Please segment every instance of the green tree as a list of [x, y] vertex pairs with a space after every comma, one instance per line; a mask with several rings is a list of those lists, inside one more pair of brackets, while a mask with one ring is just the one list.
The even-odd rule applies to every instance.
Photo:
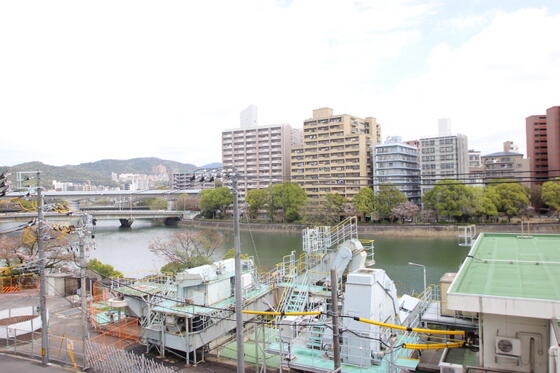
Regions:
[[299, 211], [303, 206], [307, 198], [305, 191], [299, 185], [291, 183], [284, 183], [280, 184], [275, 184], [270, 187], [270, 191], [272, 203], [275, 209], [280, 209], [283, 217], [283, 221], [291, 222], [299, 219], [300, 215]]
[[542, 186], [541, 195], [542, 201], [552, 208], [557, 214], [560, 212], [560, 180], [556, 179], [558, 180], [544, 182]]
[[498, 197], [496, 192], [494, 189], [485, 187], [486, 188], [471, 187], [475, 209], [475, 216], [482, 217], [487, 220], [491, 218], [499, 215], [495, 202]]
[[[227, 250], [223, 257], [223, 259], [230, 259], [235, 257], [235, 248], [231, 248]], [[245, 260], [250, 259], [250, 256], [244, 253], [241, 253], [240, 255], [240, 259]]]
[[375, 195], [374, 204], [375, 208], [375, 212], [383, 219], [387, 219], [392, 217], [392, 210], [400, 204], [406, 202], [407, 200], [406, 196], [399, 190], [395, 186], [391, 185], [383, 185], [379, 187], [379, 191]]
[[167, 202], [165, 199], [159, 198], [153, 198], [148, 200], [147, 205], [148, 206], [150, 210], [163, 210], [167, 209]]
[[227, 208], [232, 204], [233, 200], [233, 196], [229, 188], [225, 187], [218, 188], [202, 190], [200, 194], [199, 206], [201, 211], [205, 217], [210, 218], [214, 218], [218, 214], [223, 217], [225, 214]]
[[258, 216], [258, 212], [268, 207], [269, 204], [271, 204], [271, 197], [269, 189], [255, 189], [248, 191], [245, 200], [248, 205], [248, 214], [251, 219], [256, 219]]
[[425, 193], [423, 200], [425, 209], [433, 210], [436, 214], [436, 220], [443, 216], [460, 220], [465, 220], [475, 212], [475, 205], [472, 190], [458, 181], [450, 180], [444, 180], [437, 182], [432, 189]]
[[371, 215], [375, 209], [375, 194], [371, 188], [361, 188], [359, 192], [355, 195], [352, 202], [357, 212], [361, 214], [365, 217], [371, 217]]
[[188, 266], [186, 263], [176, 262], [170, 262], [161, 267], [160, 270], [161, 273], [170, 273], [175, 274], [179, 272], [181, 272], [188, 268]]
[[340, 221], [340, 217], [345, 213], [345, 205], [347, 202], [346, 198], [335, 194], [329, 194], [317, 198], [308, 200], [302, 210], [303, 220], [306, 224], [315, 225], [334, 225]]
[[347, 208], [348, 203], [349, 203], [348, 199], [341, 195], [333, 193], [325, 194], [326, 206], [326, 214], [333, 216], [333, 220], [336, 222], [340, 221], [340, 218], [345, 215]]
[[498, 212], [508, 217], [510, 221], [512, 216], [520, 216], [529, 205], [529, 199], [527, 193], [527, 191], [524, 186], [518, 183], [509, 182], [511, 183], [490, 184], [486, 188], [493, 190], [494, 193], [491, 195]]
[[117, 277], [115, 278], [123, 277], [123, 274], [119, 271], [114, 269], [113, 265], [105, 264], [96, 259], [90, 259], [87, 265], [87, 268], [97, 273], [103, 277]]
[[536, 184], [532, 184], [528, 190], [530, 203], [536, 213], [539, 214], [542, 212], [543, 208], [545, 205], [545, 203], [542, 198], [542, 185]]

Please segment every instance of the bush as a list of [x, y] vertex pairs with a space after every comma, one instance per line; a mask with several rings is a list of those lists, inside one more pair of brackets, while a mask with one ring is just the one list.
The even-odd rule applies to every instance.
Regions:
[[95, 272], [103, 277], [114, 277], [119, 278], [124, 276], [120, 271], [114, 269], [113, 265], [105, 264], [96, 259], [92, 259], [87, 263], [87, 268]]

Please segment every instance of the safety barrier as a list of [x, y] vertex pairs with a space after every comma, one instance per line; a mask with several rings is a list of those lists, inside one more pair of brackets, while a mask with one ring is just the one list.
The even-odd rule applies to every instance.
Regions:
[[23, 290], [32, 289], [36, 289], [38, 285], [38, 277], [34, 274], [28, 273], [30, 274], [23, 274], [8, 276], [0, 276], [0, 293], [10, 293], [19, 292]]

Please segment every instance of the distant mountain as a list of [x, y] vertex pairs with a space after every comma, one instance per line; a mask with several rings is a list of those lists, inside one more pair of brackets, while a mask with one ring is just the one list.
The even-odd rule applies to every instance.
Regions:
[[108, 159], [87, 163], [83, 163], [74, 166], [70, 165], [64, 167], [69, 167], [83, 169], [108, 175], [110, 177], [111, 173], [114, 172], [118, 174], [123, 173], [152, 174], [152, 168], [155, 166], [162, 165], [166, 167], [168, 172], [189, 172], [197, 168], [196, 165], [168, 160], [159, 159], [154, 157], [148, 158], [136, 158], [125, 160], [120, 160]]
[[205, 164], [207, 165], [200, 166], [200, 168], [218, 168], [222, 167], [222, 163], [218, 162], [212, 162], [214, 163]]
[[136, 158], [127, 160], [113, 160], [109, 159], [75, 165], [55, 166], [49, 165], [36, 161], [19, 164], [12, 167], [4, 167], [0, 166], [0, 170], [6, 170], [11, 173], [10, 179], [15, 182], [15, 173], [19, 171], [42, 171], [42, 185], [51, 185], [53, 180], [66, 182], [83, 183], [88, 181], [97, 185], [116, 185], [111, 179], [111, 173], [125, 173], [152, 174], [152, 167], [160, 165], [166, 166], [167, 172], [190, 172], [197, 168], [195, 165], [191, 164], [156, 158]]
[[83, 183], [89, 180], [92, 184], [105, 185], [111, 185], [115, 184], [111, 180], [110, 173], [107, 175], [99, 172], [67, 166], [54, 166], [35, 161], [19, 164], [12, 167], [0, 167], [0, 168], [5, 169], [7, 168], [11, 174], [10, 179], [15, 182], [16, 172], [25, 171], [41, 171], [42, 186], [52, 185], [52, 180], [77, 183]]

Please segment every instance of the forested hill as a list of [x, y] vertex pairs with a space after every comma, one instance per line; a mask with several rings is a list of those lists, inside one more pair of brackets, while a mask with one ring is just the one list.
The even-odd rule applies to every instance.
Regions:
[[42, 171], [43, 185], [49, 185], [54, 180], [66, 182], [83, 183], [89, 180], [92, 184], [101, 185], [115, 185], [111, 180], [111, 172], [119, 174], [124, 173], [147, 174], [153, 174], [152, 167], [160, 165], [166, 166], [167, 172], [190, 172], [197, 167], [192, 164], [179, 162], [151, 157], [152, 158], [136, 158], [125, 160], [115, 160], [109, 159], [75, 165], [53, 166], [36, 161], [23, 163], [10, 167], [4, 166], [0, 166], [0, 171], [7, 171], [11, 173], [10, 179], [15, 181], [15, 173], [19, 171]]

